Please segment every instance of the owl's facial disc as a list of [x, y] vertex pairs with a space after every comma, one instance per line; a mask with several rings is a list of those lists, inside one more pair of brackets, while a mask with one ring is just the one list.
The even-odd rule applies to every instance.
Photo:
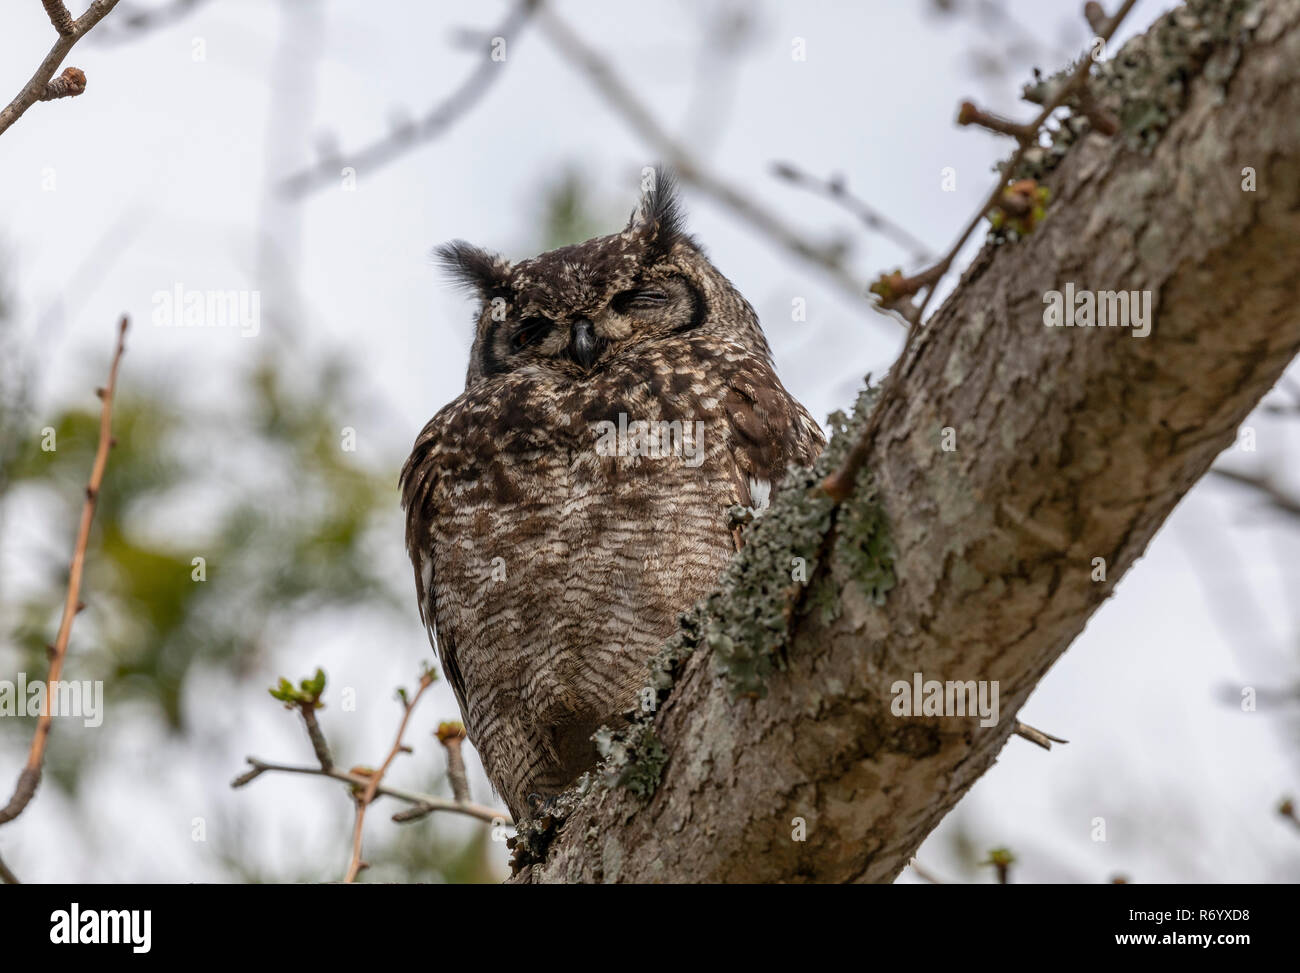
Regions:
[[611, 287], [603, 294], [575, 293], [544, 300], [515, 297], [522, 311], [493, 329], [485, 349], [483, 374], [487, 375], [523, 369], [546, 369], [571, 379], [589, 376], [615, 356], [631, 352], [644, 342], [664, 339], [700, 324], [706, 312], [704, 298], [684, 276], [660, 270], [619, 289]]

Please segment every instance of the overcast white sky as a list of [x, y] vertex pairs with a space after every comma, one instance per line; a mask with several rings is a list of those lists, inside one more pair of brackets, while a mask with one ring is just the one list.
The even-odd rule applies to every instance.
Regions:
[[[183, 402], [223, 403], [232, 393], [234, 376], [278, 326], [269, 314], [260, 334], [151, 327], [152, 294], [173, 288], [256, 289], [267, 240], [296, 268], [309, 328], [293, 340], [310, 348], [341, 348], [372, 379], [378, 407], [357, 419], [360, 449], [398, 462], [424, 420], [462, 389], [471, 310], [428, 261], [432, 245], [458, 236], [518, 258], [535, 238], [540, 191], [563, 167], [578, 166], [612, 215], [631, 209], [636, 171], [656, 156], [535, 29], [508, 40], [504, 74], [479, 105], [443, 136], [377, 171], [359, 170], [354, 193], [336, 183], [293, 204], [267, 200], [267, 180], [312, 161], [327, 141], [346, 154], [385, 133], [393, 116], [418, 117], [462, 81], [475, 58], [452, 43], [458, 29], [495, 26], [505, 3], [213, 0], [192, 16], [127, 44], [85, 39], [68, 59], [90, 78], [85, 96], [36, 106], [0, 140], [0, 241], [16, 266], [21, 325], [43, 361], [39, 405], [50, 412], [96, 385], [118, 313], [135, 316], [126, 375], [168, 375]], [[940, 875], [955, 869], [954, 824], [960, 819], [981, 849], [1008, 844], [1020, 854], [1019, 879], [1102, 881], [1121, 871], [1142, 882], [1300, 879], [1300, 843], [1274, 811], [1280, 796], [1297, 790], [1296, 737], [1279, 718], [1223, 703], [1224, 687], [1294, 683], [1298, 626], [1292, 596], [1299, 530], [1251, 507], [1253, 499], [1210, 482], [1195, 489], [1020, 714], [1026, 721], [1073, 742], [1048, 754], [1017, 739], [920, 851], [920, 860]], [[906, 263], [906, 253], [863, 233], [840, 208], [772, 178], [769, 164], [784, 159], [815, 173], [844, 172], [851, 187], [937, 250], [946, 247], [988, 190], [991, 167], [1007, 146], [986, 134], [951, 124], [963, 96], [1010, 114], [1031, 62], [1020, 56], [1007, 78], [979, 80], [971, 65], [1025, 31], [1050, 51], [1073, 50], [1086, 40], [1076, 0], [1010, 2], [1015, 27], [983, 32], [969, 19], [937, 19], [927, 3], [769, 2], [757, 5], [758, 29], [727, 83], [698, 83], [723, 56], [702, 29], [715, 5], [675, 1], [652, 8], [629, 2], [559, 2], [570, 25], [610, 58], [664, 124], [688, 137], [716, 170], [816, 239], [838, 232], [859, 241], [852, 262], [861, 278]], [[70, 836], [56, 797], [0, 834], [0, 849], [29, 880], [219, 880], [223, 873], [205, 845], [189, 840], [192, 817], [220, 821], [231, 806], [262, 825], [248, 855], [295, 860], [304, 847], [345, 861], [345, 811], [328, 781], [266, 780], [233, 795], [225, 786], [248, 752], [302, 759], [305, 743], [256, 683], [226, 689], [202, 733], [225, 752], [214, 762], [144, 737], [130, 713], [116, 713], [123, 765], [104, 769], [98, 835]], [[899, 346], [900, 329], [839, 292], [710, 201], [686, 189], [691, 229], [762, 315], [784, 382], [819, 418], [848, 403], [865, 372], [883, 373]], [[429, 653], [412, 604], [410, 625], [394, 634], [355, 616], [296, 634], [267, 675], [325, 665], [335, 685], [357, 686], [362, 737], [378, 754], [395, 727], [390, 693]], [[0, 98], [18, 91], [53, 38], [39, 2], [6, 0], [0, 32]], [[1295, 431], [1259, 418], [1260, 455], [1295, 469]], [[456, 712], [449, 689], [440, 685], [412, 736]], [[6, 584], [23, 583], [11, 526], [0, 559]], [[56, 856], [26, 856], [23, 847], [59, 833], [68, 850]], [[1139, 29], [1170, 5], [1143, 0], [1130, 20]], [[1106, 817], [1109, 841], [1091, 841], [1092, 818]], [[791, 298], [807, 299], [808, 321], [790, 320]], [[941, 192], [940, 170], [957, 169], [957, 191]], [[807, 61], [790, 58], [794, 38], [806, 40]], [[406, 570], [394, 535], [393, 570]], [[289, 85], [273, 115], [271, 92]], [[1260, 458], [1230, 457], [1243, 470]]]

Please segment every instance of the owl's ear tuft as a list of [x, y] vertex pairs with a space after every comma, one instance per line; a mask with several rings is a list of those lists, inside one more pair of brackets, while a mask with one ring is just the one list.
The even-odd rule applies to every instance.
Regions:
[[434, 257], [457, 284], [486, 299], [509, 291], [510, 264], [506, 259], [461, 240], [456, 240], [435, 248]]
[[639, 235], [650, 250], [660, 256], [664, 255], [680, 240], [685, 239], [685, 216], [678, 194], [676, 175], [669, 169], [659, 165], [642, 169], [641, 198], [629, 221], [625, 233]]

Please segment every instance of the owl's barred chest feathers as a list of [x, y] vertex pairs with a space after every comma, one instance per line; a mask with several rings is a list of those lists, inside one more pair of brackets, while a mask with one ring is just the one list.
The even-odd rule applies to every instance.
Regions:
[[727, 508], [758, 503], [752, 483], [778, 484], [789, 463], [810, 463], [823, 445], [818, 426], [778, 381], [753, 310], [679, 229], [676, 207], [661, 185], [622, 234], [548, 254], [515, 267], [460, 243], [445, 252], [484, 298], [465, 392], [425, 425], [401, 476], [420, 609], [488, 775], [517, 818], [526, 811], [529, 794], [549, 796], [566, 786], [596, 759], [591, 733], [633, 709], [647, 675], [646, 662], [675, 626], [677, 616], [711, 589], [735, 548]]
[[[528, 640], [527, 628], [550, 631], [553, 669], [538, 677], [536, 654], [496, 653], [491, 678], [498, 688], [563, 698], [573, 667], [591, 662], [589, 653], [640, 641], [642, 631], [657, 634], [714, 582], [735, 547], [725, 522], [728, 507], [751, 502], [736, 469], [735, 451], [746, 447], [737, 437], [734, 416], [754, 408], [732, 385], [751, 383], [765, 364], [740, 347], [683, 338], [649, 355], [614, 363], [576, 387], [557, 388], [552, 377], [522, 372], [488, 387], [504, 415], [529, 419], [505, 428], [484, 426], [475, 406], [449, 410], [440, 425], [440, 464], [444, 485], [431, 499], [443, 536], [433, 538], [438, 595], [474, 614], [489, 646], [501, 635]], [[546, 712], [564, 700], [534, 697], [534, 705]], [[462, 659], [481, 650], [461, 645]], [[643, 679], [643, 665], [628, 670]], [[764, 469], [764, 479], [781, 471]]]

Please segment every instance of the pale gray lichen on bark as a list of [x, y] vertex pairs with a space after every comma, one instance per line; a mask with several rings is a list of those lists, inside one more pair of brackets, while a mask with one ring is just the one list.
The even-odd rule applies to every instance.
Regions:
[[[1148, 31], [1129, 40], [1113, 58], [1099, 60], [1090, 76], [1089, 89], [1100, 107], [1114, 114], [1120, 123], [1120, 136], [1128, 147], [1149, 153], [1185, 106], [1192, 82], [1202, 76], [1212, 81], [1222, 95], [1263, 12], [1259, 0], [1190, 0], [1158, 19]], [[1010, 179], [1042, 179], [1057, 167], [1074, 144], [1092, 130], [1077, 95], [1066, 99], [1067, 116], [1048, 132], [1049, 144], [1030, 147]], [[1025, 99], [1043, 105], [1051, 96], [1053, 90], [1075, 72], [1073, 64], [1048, 78], [1039, 78], [1023, 88]]]

